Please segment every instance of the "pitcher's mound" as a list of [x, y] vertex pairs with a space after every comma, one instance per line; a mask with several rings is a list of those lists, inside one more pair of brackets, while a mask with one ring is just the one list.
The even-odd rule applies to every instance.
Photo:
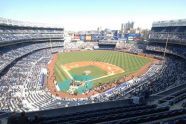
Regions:
[[87, 75], [91, 74], [91, 71], [90, 70], [86, 70], [85, 69], [84, 74]]

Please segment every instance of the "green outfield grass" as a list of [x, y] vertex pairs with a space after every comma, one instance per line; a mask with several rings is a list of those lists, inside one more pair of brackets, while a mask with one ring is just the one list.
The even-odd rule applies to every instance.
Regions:
[[[82, 52], [78, 52], [60, 53], [58, 56], [55, 67], [55, 72], [56, 80], [59, 81], [63, 81], [67, 79], [68, 79], [68, 77], [62, 69], [61, 71], [60, 65], [63, 64], [74, 62], [87, 61], [95, 61], [109, 63], [120, 67], [126, 72], [104, 78], [93, 81], [94, 82], [94, 86], [96, 86], [100, 85], [104, 83], [108, 83], [110, 80], [114, 80], [119, 78], [125, 75], [127, 75], [131, 74], [135, 72], [151, 61], [149, 58], [146, 58], [139, 56], [127, 53], [114, 51], [86, 51]], [[92, 71], [91, 76], [99, 77], [100, 76], [105, 75], [106, 72], [97, 67], [96, 68], [88, 67], [78, 67], [80, 68], [75, 68], [70, 71], [70, 73], [74, 73], [82, 75], [85, 69], [86, 70], [90, 70]]]

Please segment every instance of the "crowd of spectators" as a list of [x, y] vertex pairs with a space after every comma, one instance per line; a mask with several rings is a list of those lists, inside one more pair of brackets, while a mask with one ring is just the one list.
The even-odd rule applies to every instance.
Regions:
[[[1, 94], [1, 100], [0, 104], [1, 106], [1, 110], [8, 111], [32, 111], [49, 109], [53, 108], [73, 106], [84, 104], [99, 102], [107, 101], [116, 99], [120, 90], [114, 90], [115, 89], [119, 89], [115, 87], [112, 92], [107, 92], [98, 96], [93, 96], [89, 98], [81, 99], [61, 99], [51, 94], [44, 85], [41, 85], [40, 80], [40, 72], [42, 68], [46, 68], [47, 63], [49, 62], [52, 56], [52, 53], [56, 51], [59, 52], [59, 51], [63, 51], [63, 47], [57, 48], [51, 48], [49, 47], [48, 49], [44, 49], [33, 53], [23, 58], [17, 62], [0, 78], [1, 86], [1, 92], [4, 94]], [[2, 53], [1, 57], [4, 58], [4, 56], [11, 58], [13, 60], [16, 58], [26, 54], [27, 52], [31, 52], [34, 50], [43, 48], [52, 45], [52, 47], [58, 46], [62, 46], [61, 45], [60, 41], [55, 43], [42, 43], [38, 44], [24, 45], [17, 47], [10, 46], [8, 49], [8, 47], [4, 48], [1, 53]], [[121, 87], [122, 91], [126, 90], [126, 88], [129, 88], [133, 84], [135, 83], [128, 83], [128, 85], [122, 85]], [[17, 57], [12, 53], [19, 53]], [[107, 97], [104, 96], [106, 95]]]
[[54, 43], [50, 42], [52, 43], [46, 43], [30, 44], [22, 44], [9, 46], [3, 47], [1, 47], [0, 52], [0, 71], [5, 68], [8, 64], [12, 63], [15, 59], [27, 54], [35, 50], [42, 49], [47, 47], [51, 47], [60, 46], [58, 45], [63, 46], [63, 43], [61, 42], [52, 42]]
[[[185, 82], [186, 77], [185, 76], [185, 63], [182, 59], [172, 58], [167, 57], [163, 62], [156, 64], [152, 65], [147, 72], [143, 75], [139, 77], [134, 78], [131, 80], [122, 84], [114, 86], [114, 87], [104, 92], [90, 97], [89, 98], [77, 99], [60, 98], [51, 94], [48, 90], [46, 86], [40, 83], [40, 73], [42, 68], [47, 68], [47, 64], [50, 60], [52, 56], [52, 53], [62, 51], [64, 50], [62, 42], [54, 42], [52, 43], [26, 44], [18, 46], [11, 46], [1, 49], [1, 57], [4, 62], [2, 63], [6, 63], [6, 59], [9, 58], [9, 60], [13, 61], [17, 58], [26, 54], [27, 53], [31, 53], [13, 64], [5, 74], [0, 77], [1, 89], [0, 108], [4, 111], [33, 111], [64, 107], [81, 105], [91, 103], [101, 102], [119, 99], [124, 99], [130, 97], [134, 95], [137, 96], [144, 95], [144, 93], [153, 94], [163, 90], [167, 88], [172, 85], [176, 85]], [[65, 43], [65, 49], [71, 49], [71, 46], [67, 43]], [[85, 43], [87, 46], [91, 46], [92, 44]], [[53, 48], [58, 46], [62, 46], [58, 48]], [[32, 52], [35, 50], [40, 50], [38, 51]], [[99, 88], [104, 88], [104, 84], [103, 86]], [[161, 57], [157, 55], [153, 56]], [[48, 49], [41, 49], [46, 48]]]
[[148, 93], [149, 95], [158, 93], [159, 92], [163, 91], [169, 88], [175, 87], [180, 85], [186, 83], [186, 65], [185, 60], [178, 58], [173, 57], [169, 57], [164, 61], [163, 68], [162, 66], [161, 71], [154, 76], [150, 77], [145, 80], [147, 83], [138, 88], [136, 86], [135, 90], [133, 90], [132, 96], [142, 96], [145, 94], [143, 93]]
[[98, 43], [96, 42], [88, 42], [78, 41], [76, 42], [64, 42], [64, 50], [73, 50], [88, 49], [93, 49], [93, 47], [98, 45]]
[[[53, 43], [45, 43], [28, 45], [24, 46], [22, 45], [14, 48], [10, 46], [9, 48], [7, 47], [0, 53], [2, 53], [1, 57], [3, 58], [5, 56], [13, 61], [13, 60], [30, 52], [33, 54], [29, 55], [23, 58], [16, 62], [11, 64], [12, 65], [5, 74], [0, 77], [1, 91], [2, 92], [1, 97], [1, 103], [0, 101], [1, 110], [9, 110], [13, 111], [16, 110], [18, 111], [25, 110], [24, 106], [24, 99], [23, 99], [26, 94], [25, 92], [32, 91], [37, 89], [39, 85], [34, 85], [34, 84], [39, 82], [39, 74], [42, 68], [46, 67], [46, 65], [50, 59], [51, 56], [53, 52], [64, 50], [62, 48], [62, 42], [55, 42]], [[42, 49], [43, 48], [47, 48], [49, 49], [44, 49], [39, 52], [36, 52], [32, 53], [34, 50]], [[19, 53], [16, 57], [14, 53]], [[59, 47], [57, 46], [61, 46], [61, 47], [57, 48], [52, 48], [55, 47]], [[28, 85], [27, 81], [28, 82], [30, 83]], [[39, 63], [39, 65], [36, 64]]]
[[0, 19], [0, 43], [3, 42], [13, 41], [22, 40], [36, 39], [40, 39], [45, 38], [43, 39], [49, 38], [47, 39], [57, 38], [64, 39], [63, 33], [63, 28], [61, 27], [49, 27], [41, 24], [37, 24], [29, 23], [18, 21], [1, 18]]
[[180, 48], [180, 46], [172, 45], [168, 45], [165, 50], [165, 45], [155, 44], [149, 44], [146, 48], [147, 50], [156, 51], [164, 52], [172, 54], [176, 54], [176, 55], [185, 57], [186, 59], [186, 47], [185, 46], [181, 46]]
[[[36, 33], [30, 33], [32, 32], [27, 33], [25, 33], [29, 31], [24, 31], [21, 33], [20, 34], [11, 32], [9, 33], [5, 33], [5, 31], [1, 30], [0, 31], [0, 42], [9, 41], [25, 40], [40, 39], [48, 39], [59, 38], [63, 39], [63, 35], [59, 33], [54, 33], [52, 34], [48, 32], [49, 33], [43, 33], [45, 32], [39, 33], [37, 33], [41, 31], [38, 31], [36, 29]], [[2, 32], [4, 33], [1, 33]]]
[[[33, 123], [38, 123], [38, 116], [35, 116], [35, 120], [29, 120], [28, 119], [23, 111], [34, 111], [81, 105], [85, 104], [109, 101], [120, 99], [131, 98], [135, 96], [146, 96], [160, 92], [168, 88], [176, 86], [181, 84], [186, 83], [186, 64], [185, 59], [178, 58], [173, 56], [167, 56], [159, 63], [151, 65], [148, 71], [144, 74], [138, 77], [135, 77], [129, 81], [118, 85], [116, 80], [115, 82], [116, 84], [113, 88], [112, 84], [103, 85], [93, 90], [99, 91], [105, 89], [105, 92], [91, 96], [91, 97], [79, 99], [60, 98], [51, 94], [48, 90], [45, 83], [41, 83], [41, 72], [42, 68], [47, 69], [47, 65], [51, 58], [53, 53], [66, 50], [75, 50], [91, 48], [91, 50], [94, 46], [98, 46], [98, 42], [65, 42], [64, 44], [61, 42], [49, 42], [45, 43], [37, 43], [33, 44], [27, 43], [16, 45], [12, 45], [4, 47], [0, 47], [0, 111], [15, 111], [22, 112], [20, 117], [16, 118], [14, 112], [10, 118], [9, 117], [8, 123], [29, 123], [29, 121]], [[41, 28], [35, 26], [31, 29], [27, 28], [23, 25], [17, 24], [19, 22], [12, 22], [11, 20], [5, 21], [0, 18], [0, 25], [7, 25], [11, 24], [19, 26], [22, 26], [23, 29], [16, 29], [4, 28], [0, 29], [0, 43], [6, 41], [22, 40], [26, 39], [53, 38], [63, 38], [63, 30], [50, 29], [49, 27]], [[163, 29], [161, 31], [152, 33], [151, 33], [150, 39], [159, 39], [163, 40], [167, 39], [167, 37], [171, 40], [178, 40], [185, 41], [186, 37], [182, 34], [170, 33], [164, 33], [167, 31]], [[165, 52], [175, 55], [186, 57], [186, 47], [168, 46]], [[143, 49], [138, 48], [137, 45], [131, 44], [125, 44], [123, 51], [125, 51], [137, 54], [139, 53], [143, 53]], [[146, 47], [147, 50], [164, 52], [164, 46], [158, 45], [150, 45]], [[151, 54], [159, 58], [163, 57], [156, 54]]]
[[180, 43], [184, 43], [185, 45], [186, 41], [186, 36], [185, 31], [186, 33], [186, 27], [184, 26], [177, 26], [173, 27], [169, 26], [171, 27], [152, 27], [151, 32], [149, 36], [149, 39], [153, 41], [160, 41], [165, 42], [168, 38], [169, 42], [173, 42], [173, 43], [177, 42]]
[[151, 32], [150, 39], [159, 40], [167, 40], [167, 38], [170, 40], [185, 41], [186, 40], [186, 36], [183, 34], [174, 33], [160, 32], [153, 32], [152, 34]]

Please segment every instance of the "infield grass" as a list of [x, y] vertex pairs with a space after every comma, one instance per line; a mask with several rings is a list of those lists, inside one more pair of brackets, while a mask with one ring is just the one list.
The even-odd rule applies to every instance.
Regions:
[[95, 78], [100, 77], [108, 74], [107, 73], [107, 72], [103, 70], [98, 67], [94, 66], [86, 66], [82, 67], [74, 68], [69, 71], [71, 75], [75, 75], [73, 74], [78, 75], [85, 75], [85, 71], [89, 71], [90, 73], [91, 74], [87, 74], [93, 76]]

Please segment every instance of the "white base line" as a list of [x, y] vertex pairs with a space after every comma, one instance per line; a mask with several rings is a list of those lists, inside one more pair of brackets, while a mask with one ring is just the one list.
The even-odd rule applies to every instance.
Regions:
[[62, 65], [61, 64], [61, 68], [64, 70], [71, 80], [73, 80], [73, 78], [66, 68]]
[[[103, 78], [115, 75], [117, 75], [112, 73], [110, 74], [96, 78], [91, 80], [85, 81], [86, 82], [97, 80]], [[125, 71], [121, 72], [122, 73]], [[119, 74], [121, 73], [116, 73]]]
[[[96, 80], [107, 77], [112, 76], [117, 74], [112, 73], [110, 74], [96, 78], [95, 78], [91, 80], [84, 81], [84, 82], [88, 82]], [[64, 70], [71, 80], [75, 80], [73, 78], [66, 68], [62, 65], [61, 64], [61, 68]], [[125, 71], [121, 72], [122, 73]], [[121, 73], [116, 73], [119, 74]], [[76, 81], [79, 82], [81, 81]]]

